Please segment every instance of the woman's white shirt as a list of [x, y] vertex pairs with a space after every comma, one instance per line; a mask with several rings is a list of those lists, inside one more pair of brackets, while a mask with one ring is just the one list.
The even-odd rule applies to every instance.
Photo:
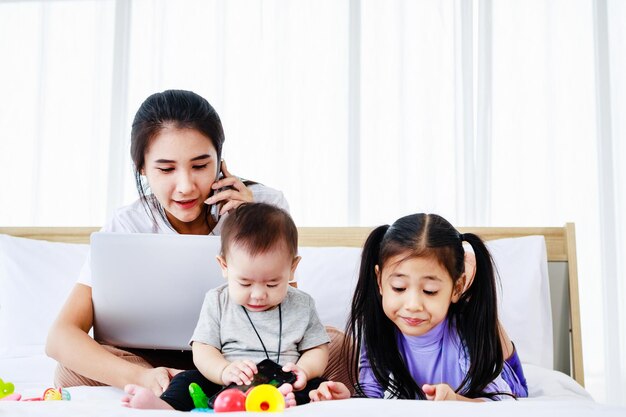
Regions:
[[[144, 204], [139, 199], [132, 204], [118, 208], [102, 229], [103, 232], [134, 233], [155, 233], [172, 234], [177, 233], [158, 211], [151, 207], [150, 208], [151, 213], [149, 215]], [[289, 212], [289, 206], [282, 192], [265, 186], [260, 184], [253, 184], [247, 187], [253, 194], [253, 201], [266, 203], [274, 205], [283, 209]], [[91, 265], [90, 254], [88, 254], [85, 262], [82, 268], [77, 282], [91, 287]], [[221, 231], [226, 215], [220, 217], [219, 221], [211, 233], [213, 235], [219, 235]]]

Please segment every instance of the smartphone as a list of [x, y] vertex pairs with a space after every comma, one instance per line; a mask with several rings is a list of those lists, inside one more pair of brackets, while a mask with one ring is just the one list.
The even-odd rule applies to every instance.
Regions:
[[[213, 204], [210, 208], [210, 214], [213, 218], [216, 224], [219, 221], [220, 215], [221, 204]], [[221, 169], [221, 159], [217, 165], [217, 173], [215, 181], [216, 182], [225, 177]], [[208, 198], [212, 196], [216, 193], [221, 191], [223, 189], [211, 189]]]
[[[220, 211], [224, 202], [217, 204], [213, 204], [210, 209], [210, 214], [213, 218], [216, 223], [219, 221], [220, 215]], [[219, 192], [230, 189], [236, 189], [231, 186], [227, 186], [217, 189], [212, 189], [208, 197], [210, 197]], [[225, 177], [221, 169], [221, 160], [218, 164], [218, 173], [215, 182], [219, 181], [221, 179]]]
[[213, 409], [215, 400], [220, 393], [227, 389], [235, 388], [245, 393], [252, 387], [263, 384], [269, 384], [278, 387], [285, 383], [293, 384], [297, 378], [294, 372], [286, 372], [282, 370], [282, 366], [269, 359], [265, 359], [257, 364], [257, 372], [254, 376], [250, 385], [238, 385], [234, 383], [224, 387], [208, 400], [208, 406]]

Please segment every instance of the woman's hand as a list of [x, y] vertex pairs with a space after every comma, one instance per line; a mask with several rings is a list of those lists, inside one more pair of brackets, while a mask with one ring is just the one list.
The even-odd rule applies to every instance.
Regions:
[[223, 369], [221, 377], [223, 385], [228, 385], [231, 383], [235, 383], [238, 385], [248, 385], [251, 383], [254, 376], [258, 371], [255, 363], [249, 360], [237, 360], [232, 362]]
[[218, 190], [224, 188], [222, 191], [217, 192], [206, 200], [205, 201], [206, 204], [217, 204], [220, 206], [220, 210], [219, 214], [222, 215], [244, 203], [254, 201], [252, 192], [243, 183], [238, 177], [232, 175], [228, 170], [225, 161], [222, 161], [221, 165], [221, 169], [224, 176], [220, 179], [212, 184], [212, 190]]
[[339, 382], [330, 381], [326, 381], [321, 383], [317, 389], [310, 391], [309, 395], [311, 402], [331, 400], [346, 399], [351, 398], [351, 394], [349, 390], [343, 383]]
[[155, 368], [149, 368], [145, 369], [140, 373], [137, 385], [150, 389], [156, 396], [160, 396], [167, 388], [171, 379], [177, 374], [183, 371], [177, 369], [162, 367]]

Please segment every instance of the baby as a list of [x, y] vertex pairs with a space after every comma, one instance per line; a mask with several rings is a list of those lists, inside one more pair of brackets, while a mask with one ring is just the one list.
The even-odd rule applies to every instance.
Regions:
[[123, 405], [134, 408], [192, 410], [194, 406], [188, 390], [189, 383], [196, 382], [209, 397], [226, 385], [233, 383], [240, 385], [249, 384], [257, 371], [256, 363], [268, 358], [283, 366], [283, 371], [292, 371], [297, 378], [293, 385], [285, 384], [279, 388], [285, 397], [288, 406], [309, 402], [308, 393], [319, 386], [328, 360], [328, 336], [316, 312], [313, 299], [309, 295], [290, 286], [300, 258], [297, 254], [297, 229], [288, 213], [272, 205], [261, 203], [250, 203], [239, 206], [225, 220], [221, 234], [221, 254], [216, 258], [228, 283], [207, 292], [191, 342], [194, 362], [197, 370], [184, 371], [175, 376], [160, 398], [147, 389], [136, 385], [127, 385]]

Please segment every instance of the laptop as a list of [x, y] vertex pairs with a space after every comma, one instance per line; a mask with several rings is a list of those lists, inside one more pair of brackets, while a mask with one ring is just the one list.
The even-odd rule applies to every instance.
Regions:
[[220, 238], [216, 236], [165, 234], [116, 233], [96, 232], [91, 235], [92, 296], [94, 309], [94, 338], [102, 344], [130, 348], [147, 348], [177, 350], [190, 350], [189, 341], [195, 328], [206, 291], [226, 283], [215, 257], [220, 252]]

